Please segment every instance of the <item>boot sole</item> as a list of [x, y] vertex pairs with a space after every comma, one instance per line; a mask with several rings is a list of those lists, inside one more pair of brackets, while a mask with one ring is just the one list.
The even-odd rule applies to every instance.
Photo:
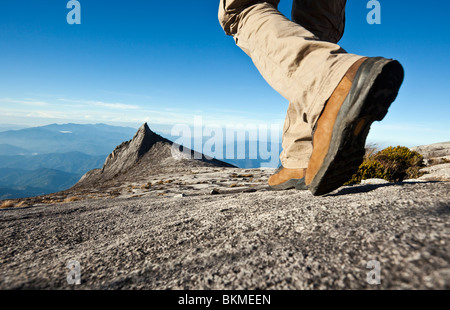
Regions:
[[344, 101], [336, 119], [330, 144], [322, 165], [308, 186], [313, 195], [320, 196], [331, 192], [338, 188], [348, 181], [358, 169], [363, 161], [366, 141], [371, 126], [374, 121], [381, 121], [386, 115], [391, 104], [396, 98], [404, 77], [404, 69], [398, 61], [377, 57], [366, 60], [360, 67], [355, 77], [351, 90]]
[[288, 181], [278, 185], [273, 186], [269, 186], [269, 189], [273, 191], [279, 191], [293, 189], [302, 190], [306, 190], [308, 189], [305, 183], [305, 178], [301, 178], [303, 179], [291, 179]]

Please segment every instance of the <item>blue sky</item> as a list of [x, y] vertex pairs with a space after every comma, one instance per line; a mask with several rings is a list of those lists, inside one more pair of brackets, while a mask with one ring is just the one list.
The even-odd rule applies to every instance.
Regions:
[[[150, 1], [81, 0], [81, 25], [69, 25], [66, 21], [67, 10], [65, 0], [22, 0], [2, 1], [0, 5], [0, 124], [14, 124], [33, 126], [55, 123], [100, 123], [138, 127], [145, 121], [151, 126], [192, 123], [195, 116], [202, 116], [204, 124], [223, 126], [228, 123], [278, 124], [282, 127], [288, 103], [266, 83], [249, 59], [222, 30], [217, 19], [218, 0], [180, 1]], [[370, 56], [383, 56], [397, 59], [405, 66], [406, 76], [399, 96], [384, 121], [373, 125], [368, 141], [386, 145], [391, 144], [412, 146], [450, 140], [450, 52], [449, 2], [440, 0], [420, 1], [380, 1], [382, 9], [382, 25], [369, 25], [365, 19], [368, 12], [366, 0], [349, 0], [347, 6], [347, 28], [340, 45], [351, 53]], [[289, 17], [291, 1], [282, 0], [279, 9]]]

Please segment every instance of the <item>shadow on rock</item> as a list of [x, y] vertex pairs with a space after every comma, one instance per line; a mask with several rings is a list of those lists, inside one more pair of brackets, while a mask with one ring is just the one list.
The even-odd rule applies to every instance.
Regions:
[[412, 185], [417, 184], [424, 184], [439, 183], [436, 181], [429, 181], [425, 182], [402, 182], [392, 183], [376, 184], [358, 185], [351, 187], [347, 187], [339, 190], [338, 192], [324, 196], [327, 197], [340, 196], [344, 195], [357, 194], [370, 192], [379, 188], [385, 187], [396, 186]]

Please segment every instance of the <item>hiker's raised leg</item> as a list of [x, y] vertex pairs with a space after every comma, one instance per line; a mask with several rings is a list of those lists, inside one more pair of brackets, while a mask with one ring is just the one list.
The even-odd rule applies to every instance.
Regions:
[[333, 43], [321, 41], [310, 31], [298, 24], [289, 20], [278, 11], [276, 7], [279, 1], [270, 1], [262, 2], [258, 1], [228, 0], [222, 0], [220, 4], [219, 19], [226, 33], [233, 36], [237, 45], [249, 55], [261, 74], [269, 84], [292, 104], [296, 105], [297, 110], [312, 129], [326, 101], [330, 96], [350, 66], [362, 56], [347, 53], [341, 47]]
[[284, 149], [281, 157], [282, 161], [286, 166], [302, 168], [308, 165], [308, 154], [311, 150], [311, 141], [308, 137], [326, 101], [330, 96], [347, 70], [360, 56], [348, 54], [339, 46], [333, 43], [322, 41], [313, 33], [301, 25], [291, 21], [281, 14], [277, 9], [278, 1], [266, 1], [222, 0], [220, 4], [219, 19], [226, 33], [234, 37], [237, 45], [249, 55], [264, 78], [272, 87], [288, 100], [293, 107], [287, 111], [291, 123], [283, 139]]
[[[307, 125], [312, 132], [313, 149], [308, 164], [305, 181], [312, 193], [318, 195], [332, 191], [344, 183], [346, 178], [356, 171], [363, 156], [365, 143], [372, 122], [383, 119], [391, 103], [395, 99], [403, 78], [403, 69], [398, 62], [382, 58], [371, 58], [362, 62], [362, 56], [349, 54], [338, 45], [332, 42], [339, 40], [343, 30], [339, 30], [338, 22], [330, 22], [331, 28], [338, 28], [333, 32], [321, 32], [317, 26], [308, 25], [309, 30], [300, 24], [312, 23], [302, 19], [302, 15], [295, 17], [298, 23], [289, 20], [277, 10], [278, 1], [257, 1], [221, 0], [219, 18], [226, 33], [233, 36], [237, 45], [250, 56], [257, 68], [268, 83], [294, 106], [296, 119], [300, 128]], [[292, 141], [301, 148], [304, 138], [296, 139], [295, 132], [287, 132], [286, 137], [293, 135]], [[296, 12], [308, 2], [297, 2]], [[304, 8], [306, 14], [316, 6]], [[329, 15], [317, 14], [316, 18], [326, 17]], [[300, 168], [307, 164], [301, 160]], [[334, 16], [334, 10], [330, 10], [330, 16]], [[286, 151], [296, 148], [287, 147]], [[290, 143], [286, 141], [285, 146]]]
[[326, 41], [336, 43], [341, 39], [344, 33], [345, 23], [345, 12], [346, 0], [293, 0], [292, 16], [291, 20], [307, 29], [315, 35], [322, 41]]

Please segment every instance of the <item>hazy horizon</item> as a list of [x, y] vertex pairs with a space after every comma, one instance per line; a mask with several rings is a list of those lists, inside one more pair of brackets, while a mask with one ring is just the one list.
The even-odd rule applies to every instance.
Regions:
[[[28, 129], [38, 127], [43, 127], [53, 125], [68, 125], [72, 124], [77, 125], [104, 125], [116, 127], [129, 128], [136, 130], [146, 122], [145, 122], [137, 126], [129, 125], [130, 126], [123, 125], [100, 123], [52, 123], [44, 124], [37, 126], [28, 126], [16, 124], [0, 124], [0, 132], [4, 132], [12, 130], [17, 130]], [[389, 146], [400, 146], [413, 147], [446, 142], [450, 142], [450, 137], [449, 139], [435, 142], [422, 144], [394, 143], [390, 143], [386, 141], [379, 141], [368, 138], [367, 145], [375, 146], [379, 149], [385, 148]], [[174, 125], [164, 124], [158, 124], [154, 125], [148, 122], [148, 125], [152, 131], [162, 135], [167, 138], [175, 138], [179, 136], [173, 136], [171, 135]], [[205, 136], [202, 132], [203, 141], [209, 140], [210, 136]], [[279, 135], [279, 142], [281, 145], [281, 136], [282, 134], [280, 130]], [[194, 127], [195, 126], [191, 125], [192, 133], [194, 133]], [[222, 127], [220, 128], [225, 131], [228, 128]], [[130, 135], [130, 140], [132, 137]], [[243, 130], [245, 131], [245, 127]]]

